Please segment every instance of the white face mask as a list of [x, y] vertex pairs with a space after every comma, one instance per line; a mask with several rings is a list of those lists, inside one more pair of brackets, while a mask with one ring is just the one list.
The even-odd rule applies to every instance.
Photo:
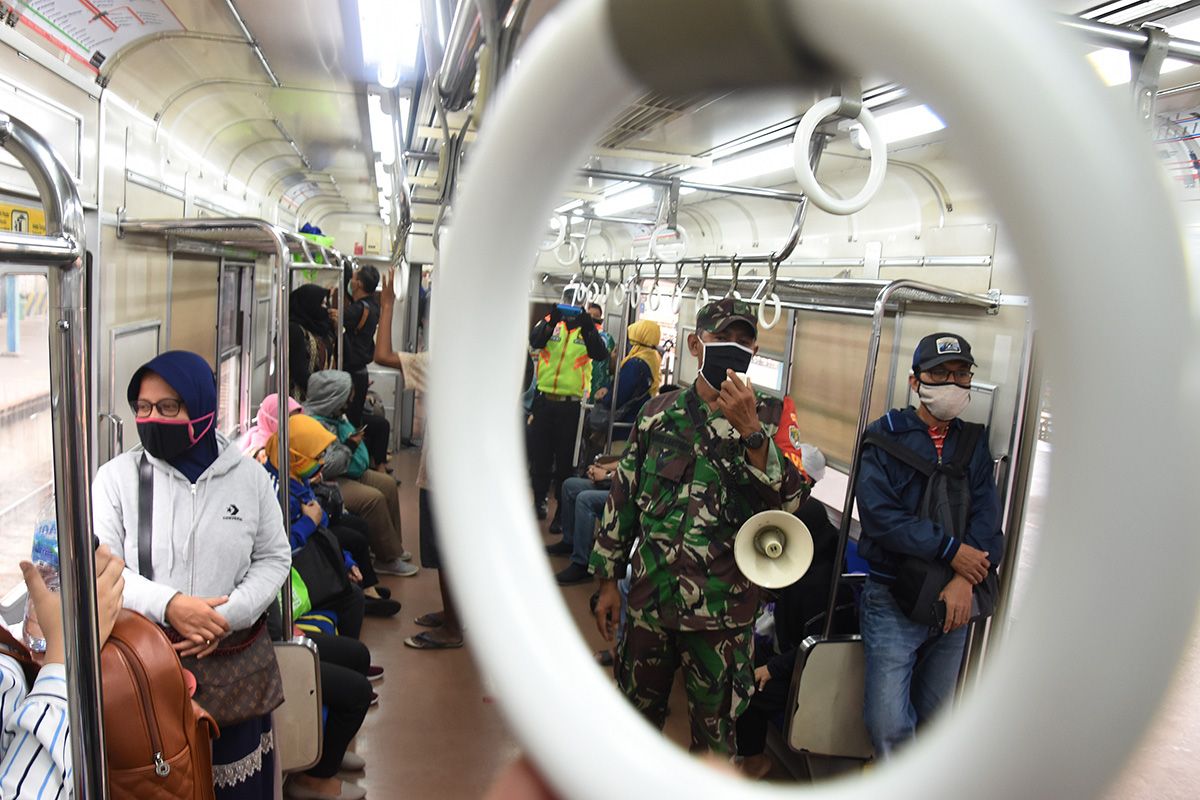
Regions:
[[971, 400], [970, 389], [953, 384], [935, 385], [920, 383], [918, 392], [921, 402], [934, 417], [942, 421], [948, 421], [958, 417], [965, 409]]

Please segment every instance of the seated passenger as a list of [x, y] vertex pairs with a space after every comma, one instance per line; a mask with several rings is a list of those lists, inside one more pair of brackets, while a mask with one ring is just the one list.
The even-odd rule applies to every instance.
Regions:
[[[289, 445], [290, 542], [293, 553], [303, 547], [318, 529], [328, 527], [329, 520], [310, 488], [308, 478], [320, 470], [325, 449], [337, 439], [316, 421], [302, 414], [291, 416], [288, 423]], [[364, 578], [350, 553], [343, 551], [346, 572], [352, 583], [350, 592], [332, 602], [323, 603], [320, 610], [331, 611], [338, 615], [338, 629], [342, 635], [357, 639], [361, 632], [365, 603], [360, 584]], [[265, 467], [277, 486], [280, 477], [278, 472], [281, 461], [279, 435], [275, 434], [268, 441], [266, 448], [269, 460]]]
[[570, 555], [570, 564], [555, 576], [559, 585], [569, 585], [591, 581], [591, 576], [588, 567], [596, 525], [603, 511], [609, 492], [612, 476], [616, 471], [619, 459], [615, 456], [598, 458], [596, 463], [588, 467], [586, 477], [573, 477], [566, 480], [562, 488], [560, 505], [562, 518], [566, 521], [562, 541], [545, 547], [549, 555]]
[[[961, 664], [972, 606], [973, 586], [983, 581], [1002, 557], [1002, 534], [999, 527], [1000, 504], [993, 476], [993, 466], [985, 432], [978, 435], [965, 467], [970, 507], [962, 530], [950, 529], [918, 513], [926, 480], [916, 469], [879, 446], [864, 444], [857, 487], [861, 529], [858, 552], [871, 566], [862, 594], [861, 625], [865, 656], [865, 720], [878, 758], [885, 758], [914, 735], [953, 694]], [[959, 416], [969, 403], [974, 361], [968, 341], [953, 333], [935, 333], [923, 338], [915, 349], [909, 384], [920, 400], [918, 407], [890, 411], [867, 428], [867, 435], [880, 435], [932, 463], [951, 463], [969, 432]], [[915, 621], [902, 611], [893, 593], [902, 570], [906, 572], [915, 564], [932, 576], [934, 567], [949, 576], [938, 597], [945, 605], [945, 619], [941, 627]]]
[[[10, 634], [0, 639], [0, 795], [8, 800], [31, 800], [46, 797], [73, 797], [74, 786], [70, 780], [71, 756], [61, 597], [48, 589], [39, 571], [30, 562], [21, 562], [21, 570], [46, 641], [46, 650], [36, 678], [30, 686], [21, 663], [29, 654]], [[95, 552], [97, 610], [100, 646], [104, 644], [112, 630], [122, 605], [124, 563], [105, 545]]]
[[[213, 372], [203, 358], [191, 352], [172, 351], [161, 354], [137, 370], [128, 384], [127, 398], [136, 415], [139, 436], [146, 453], [126, 452], [101, 465], [94, 482], [94, 521], [97, 535], [130, 565], [125, 572], [125, 606], [167, 627], [185, 667], [198, 676], [197, 702], [211, 712], [203, 676], [267, 633], [260, 622], [290, 571], [291, 553], [276, 494], [268, 474], [215, 430], [216, 390]], [[217, 800], [233, 797], [271, 798], [274, 792], [274, 740], [269, 721], [274, 692], [240, 697], [241, 703], [259, 714], [240, 724], [221, 724], [220, 738], [213, 742], [214, 778]], [[153, 511], [150, 553], [139, 553], [140, 470], [147, 465]]]
[[382, 574], [405, 576], [415, 575], [419, 568], [407, 562], [412, 556], [403, 548], [398, 490], [395, 479], [368, 469], [369, 455], [363, 443], [363, 436], [344, 415], [350, 399], [352, 388], [350, 374], [335, 370], [326, 370], [314, 374], [309, 381], [306, 411], [338, 438], [329, 448], [322, 472], [325, 480], [335, 479], [342, 492], [346, 507], [367, 520], [371, 537], [371, 546], [376, 558], [375, 569]]
[[[742, 769], [750, 777], [761, 778], [770, 770], [771, 761], [765, 754], [768, 721], [786, 709], [798, 647], [805, 637], [821, 631], [827, 606], [839, 531], [829, 520], [825, 504], [811, 496], [795, 514], [807, 527], [813, 537], [814, 555], [808, 571], [796, 582], [775, 592], [774, 611], [776, 653], [756, 647], [754, 675], [756, 690], [746, 711], [737, 721], [737, 750], [743, 761]], [[806, 443], [800, 446], [804, 472], [815, 485], [825, 474], [825, 457], [816, 446]]]
[[[647, 400], [659, 394], [661, 381], [661, 357], [657, 350], [661, 336], [661, 329], [657, 322], [644, 319], [630, 324], [627, 334], [630, 351], [620, 365], [614, 411], [616, 423], [633, 423]], [[630, 432], [629, 426], [614, 427], [613, 440], [626, 440]], [[597, 402], [609, 400], [607, 390], [597, 392]]]
[[[260, 462], [265, 461], [265, 451], [259, 456], [267, 441], [278, 429], [279, 396], [276, 392], [265, 397], [260, 404], [254, 423], [236, 442], [236, 446], [246, 455], [259, 458]], [[288, 416], [302, 412], [301, 404], [289, 396], [288, 401]]]

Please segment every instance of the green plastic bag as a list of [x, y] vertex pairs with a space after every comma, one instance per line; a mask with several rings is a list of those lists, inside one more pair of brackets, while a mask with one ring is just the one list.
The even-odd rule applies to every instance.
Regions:
[[292, 616], [293, 620], [297, 619], [308, 612], [312, 609], [308, 590], [303, 580], [295, 568], [291, 568], [291, 575], [292, 603]]

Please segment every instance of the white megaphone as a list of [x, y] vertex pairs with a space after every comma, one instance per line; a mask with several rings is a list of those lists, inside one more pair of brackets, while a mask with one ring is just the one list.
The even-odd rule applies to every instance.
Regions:
[[812, 536], [806, 525], [792, 514], [781, 510], [770, 510], [753, 515], [740, 529], [734, 541], [734, 555], [736, 564], [745, 577], [753, 583], [766, 588], [783, 588], [801, 579], [813, 561], [814, 547]]

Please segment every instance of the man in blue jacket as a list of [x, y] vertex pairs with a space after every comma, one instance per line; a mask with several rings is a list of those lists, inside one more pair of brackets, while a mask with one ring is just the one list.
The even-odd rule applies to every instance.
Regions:
[[[861, 626], [866, 658], [865, 719], [878, 757], [885, 757], [897, 746], [913, 737], [918, 726], [928, 720], [954, 691], [963, 654], [974, 588], [1002, 556], [1002, 534], [999, 527], [1000, 507], [986, 435], [980, 435], [967, 468], [970, 508], [965, 531], [949, 531], [917, 514], [926, 477], [877, 446], [864, 446], [856, 493], [862, 529], [858, 553], [870, 563], [870, 574], [862, 595]], [[895, 409], [871, 424], [866, 432], [884, 435], [932, 462], [952, 461], [965, 426], [959, 417], [969, 403], [974, 361], [968, 342], [954, 333], [934, 333], [921, 340], [914, 353], [910, 386], [920, 399], [918, 408]], [[954, 574], [938, 596], [946, 605], [945, 624], [937, 629], [914, 621], [901, 611], [891, 591], [901, 561], [908, 556], [946, 563]]]

